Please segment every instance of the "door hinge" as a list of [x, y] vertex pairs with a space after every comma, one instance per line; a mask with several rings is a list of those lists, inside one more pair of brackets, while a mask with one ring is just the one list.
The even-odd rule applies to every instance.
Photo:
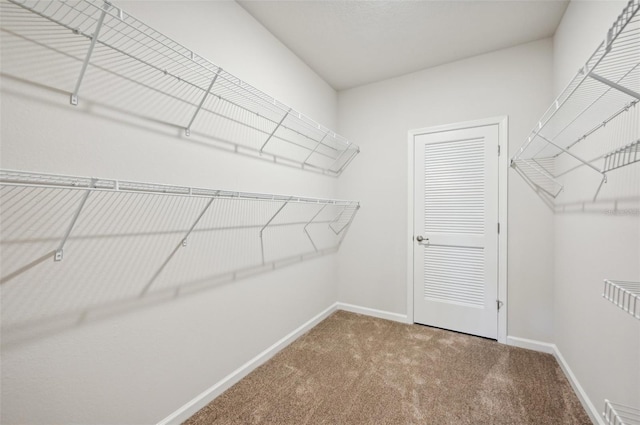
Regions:
[[497, 310], [501, 310], [499, 309], [505, 304], [502, 301], [498, 300], [496, 300], [497, 306]]
[[498, 145], [498, 156], [500, 156], [501, 152], [501, 147], [502, 146]]
[[499, 235], [500, 233], [500, 224], [498, 221], [497, 226], [497, 231]]

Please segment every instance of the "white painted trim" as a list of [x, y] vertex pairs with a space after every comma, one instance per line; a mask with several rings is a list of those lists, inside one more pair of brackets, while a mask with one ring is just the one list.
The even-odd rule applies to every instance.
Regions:
[[507, 343], [508, 301], [508, 198], [508, 180], [510, 164], [508, 130], [508, 116], [504, 116], [499, 122], [499, 145], [501, 150], [499, 160], [499, 189], [498, 199], [499, 205], [498, 218], [500, 225], [498, 261], [498, 299], [504, 303], [498, 312], [498, 342], [505, 344]]
[[[159, 422], [156, 425], [170, 425], [182, 423], [211, 401], [228, 389], [258, 367], [337, 310], [341, 310], [404, 323], [414, 323], [406, 315], [339, 302], [336, 302], [265, 350], [230, 374]], [[505, 339], [506, 344], [522, 348], [553, 354], [571, 385], [581, 403], [595, 425], [606, 425], [601, 417], [599, 412], [590, 400], [555, 344], [511, 336]]]
[[554, 354], [556, 348], [554, 344], [528, 339], [510, 336], [506, 337], [506, 344], [512, 346], [532, 350], [549, 354]]
[[600, 410], [595, 407], [571, 370], [569, 366], [556, 345], [554, 345], [554, 356], [559, 364], [577, 396], [593, 423], [599, 425], [606, 425], [606, 424], [600, 413]]
[[593, 423], [597, 425], [606, 425], [599, 411], [590, 400], [587, 394], [582, 387], [558, 348], [555, 344], [511, 336], [507, 336], [507, 344], [513, 346], [537, 351], [552, 354], [555, 358], [578, 398]]
[[407, 320], [407, 315], [369, 308], [340, 302], [336, 303], [337, 309], [379, 318], [389, 320], [405, 323], [412, 323]]
[[414, 236], [413, 232], [414, 214], [414, 189], [415, 175], [414, 138], [419, 135], [491, 125], [498, 125], [499, 135], [499, 143], [501, 150], [499, 161], [499, 186], [498, 190], [499, 202], [498, 220], [501, 224], [499, 239], [498, 274], [498, 298], [503, 302], [503, 306], [498, 312], [498, 342], [507, 344], [508, 318], [508, 270], [507, 266], [508, 240], [508, 181], [509, 169], [508, 140], [508, 115], [458, 123], [454, 123], [426, 128], [410, 130], [408, 134], [408, 195], [407, 246], [407, 323], [414, 323], [413, 293], [414, 267]]
[[180, 424], [186, 420], [214, 399], [268, 360], [303, 334], [311, 329], [338, 309], [338, 303], [335, 303], [272, 345], [252, 359], [247, 362], [218, 382], [203, 392], [159, 422], [157, 425], [167, 425]]

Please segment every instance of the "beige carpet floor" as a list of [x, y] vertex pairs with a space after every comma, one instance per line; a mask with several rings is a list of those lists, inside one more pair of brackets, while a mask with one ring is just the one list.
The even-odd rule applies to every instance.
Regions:
[[214, 424], [459, 424], [592, 424], [554, 358], [550, 355], [503, 345], [490, 340], [418, 325], [410, 325], [339, 311], [329, 317], [191, 417], [185, 424], [191, 425]]

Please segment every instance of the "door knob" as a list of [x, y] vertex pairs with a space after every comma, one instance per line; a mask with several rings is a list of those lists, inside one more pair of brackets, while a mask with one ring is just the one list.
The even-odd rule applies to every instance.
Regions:
[[424, 241], [428, 242], [429, 240], [428, 238], [424, 238], [422, 235], [418, 235], [416, 238], [416, 239], [419, 243]]

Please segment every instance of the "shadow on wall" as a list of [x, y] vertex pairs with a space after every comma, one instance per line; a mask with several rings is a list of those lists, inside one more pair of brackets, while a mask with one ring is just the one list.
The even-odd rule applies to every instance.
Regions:
[[[2, 293], [2, 345], [9, 346], [132, 310], [152, 305], [335, 252], [348, 229], [348, 225], [338, 233], [331, 225], [343, 221], [342, 206], [292, 202], [284, 207], [282, 201], [215, 199], [207, 209], [208, 198], [110, 191], [92, 191], [75, 222], [85, 191], [61, 188], [0, 185], [0, 289]], [[343, 147], [336, 136], [290, 115], [273, 115], [281, 111], [258, 102], [261, 93], [238, 94], [251, 87], [228, 80], [215, 82], [183, 55], [146, 49], [136, 59], [101, 44], [107, 35], [124, 50], [141, 48], [140, 41], [129, 37], [128, 31], [141, 35], [131, 26], [125, 32], [116, 18], [109, 32], [102, 31], [82, 82], [78, 81], [91, 39], [4, 0], [0, 4], [1, 78], [14, 82], [12, 90], [4, 84], [1, 94], [45, 104], [47, 108], [73, 108], [80, 113], [176, 139], [327, 175], [338, 175], [357, 153], [357, 146]], [[79, 106], [45, 100], [51, 95], [70, 94], [78, 84]], [[37, 2], [45, 7], [75, 7], [75, 2]], [[53, 261], [68, 231], [61, 261]], [[28, 95], [20, 91], [21, 86], [37, 89]], [[196, 78], [189, 82], [179, 76], [186, 75]], [[190, 125], [190, 137], [184, 133]]]
[[91, 3], [42, 2], [45, 15], [52, 14], [70, 29], [39, 16], [15, 4], [4, 1], [0, 5], [1, 28], [2, 76], [60, 93], [77, 93], [78, 106], [62, 105], [109, 119], [116, 113], [117, 120], [144, 127], [161, 124], [160, 130], [163, 134], [250, 157], [336, 177], [358, 153], [358, 148], [312, 121], [289, 112], [266, 95], [198, 57], [185, 57], [186, 49], [130, 17], [122, 20], [109, 14], [90, 56], [88, 67], [83, 73], [83, 64], [91, 45], [91, 37], [97, 23], [90, 14], [102, 10]]
[[[93, 191], [85, 198], [86, 190], [0, 185], [0, 245], [3, 345], [10, 345], [134, 309], [154, 304], [335, 252], [346, 234], [357, 207], [339, 205], [225, 198], [204, 198], [147, 193]], [[62, 247], [62, 261], [54, 261], [55, 253]]]

